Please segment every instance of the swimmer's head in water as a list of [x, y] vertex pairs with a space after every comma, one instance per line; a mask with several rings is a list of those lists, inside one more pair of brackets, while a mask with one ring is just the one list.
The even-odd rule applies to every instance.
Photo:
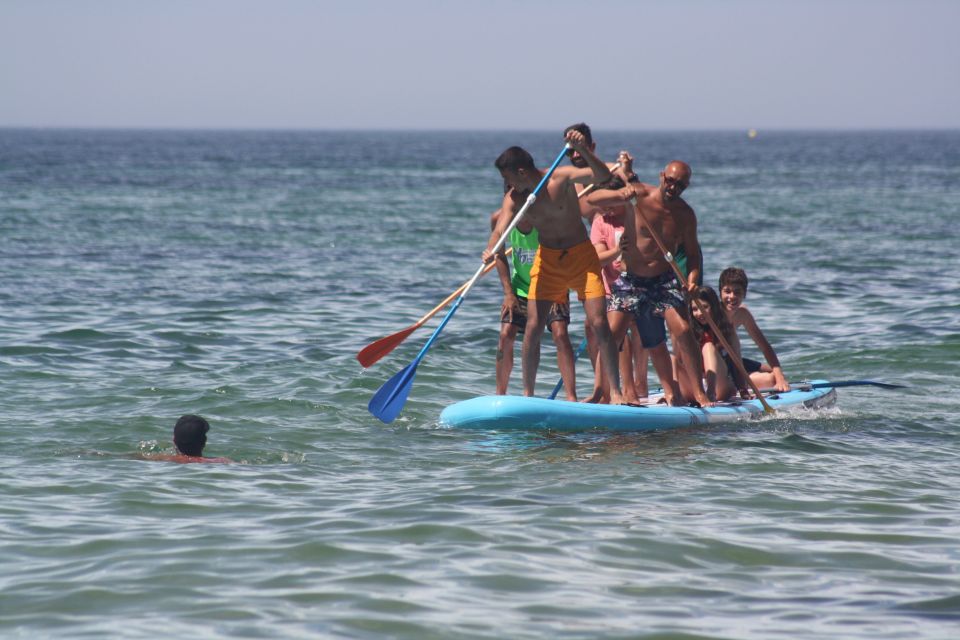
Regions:
[[209, 423], [201, 416], [190, 414], [179, 417], [174, 429], [174, 443], [177, 449], [181, 454], [197, 457], [202, 456], [202, 452], [206, 442], [206, 434], [209, 429]]

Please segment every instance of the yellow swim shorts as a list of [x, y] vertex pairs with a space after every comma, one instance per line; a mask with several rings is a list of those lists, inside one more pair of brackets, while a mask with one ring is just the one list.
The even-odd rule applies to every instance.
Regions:
[[531, 283], [528, 295], [529, 300], [549, 300], [555, 302], [567, 302], [569, 289], [576, 291], [580, 300], [606, 296], [602, 280], [600, 262], [595, 248], [588, 240], [568, 249], [553, 249], [542, 246], [538, 249], [531, 271]]

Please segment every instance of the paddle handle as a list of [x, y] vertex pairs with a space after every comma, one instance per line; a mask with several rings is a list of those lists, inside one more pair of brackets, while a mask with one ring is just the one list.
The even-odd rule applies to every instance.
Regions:
[[[763, 407], [765, 412], [770, 413], [774, 411], [764, 398], [760, 390], [752, 380], [746, 371], [741, 358], [732, 348], [701, 301], [695, 297], [691, 297], [701, 313], [707, 320], [714, 334], [728, 354], [740, 374], [750, 386]], [[636, 197], [632, 197], [630, 201], [634, 209], [647, 229], [673, 271], [685, 293], [687, 292], [686, 279], [671, 253], [638, 204]]]

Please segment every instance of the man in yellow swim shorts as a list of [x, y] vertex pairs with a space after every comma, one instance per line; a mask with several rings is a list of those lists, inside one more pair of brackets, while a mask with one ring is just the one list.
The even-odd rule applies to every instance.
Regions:
[[[586, 317], [599, 341], [601, 362], [611, 383], [611, 404], [622, 404], [617, 352], [606, 317], [605, 296], [599, 260], [582, 220], [575, 184], [604, 183], [611, 175], [607, 166], [593, 153], [581, 132], [571, 129], [564, 136], [573, 149], [588, 165], [583, 168], [564, 166], [556, 169], [525, 214], [526, 219], [538, 230], [540, 245], [531, 273], [531, 285], [528, 295], [527, 320], [522, 353], [524, 396], [533, 396], [540, 355], [540, 343], [550, 308], [554, 303], [566, 301], [569, 288], [575, 290], [583, 304]], [[520, 147], [510, 147], [497, 158], [495, 164], [505, 182], [512, 187], [504, 196], [499, 219], [482, 257], [486, 263], [493, 259], [492, 249], [546, 173], [537, 168], [530, 154]], [[560, 367], [566, 389], [575, 391], [575, 369], [573, 361]]]

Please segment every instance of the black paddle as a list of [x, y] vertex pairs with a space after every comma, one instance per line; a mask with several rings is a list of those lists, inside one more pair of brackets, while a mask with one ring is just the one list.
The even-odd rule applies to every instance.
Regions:
[[[860, 386], [873, 386], [886, 389], [896, 389], [907, 388], [906, 385], [879, 382], [868, 380], [847, 380], [843, 381], [830, 381], [810, 383], [798, 382], [800, 383], [790, 383], [791, 390], [805, 390], [825, 388], [836, 388]], [[774, 388], [767, 388], [759, 390], [763, 393], [769, 393], [774, 394], [779, 392]]]

